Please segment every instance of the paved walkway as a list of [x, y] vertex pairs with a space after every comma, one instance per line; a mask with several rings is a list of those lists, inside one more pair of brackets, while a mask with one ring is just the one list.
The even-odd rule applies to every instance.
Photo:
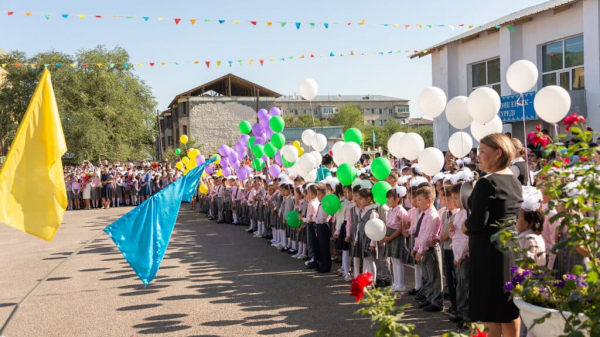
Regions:
[[[267, 245], [265, 240], [251, 237], [240, 227], [216, 224], [205, 220], [203, 215], [187, 210], [189, 206], [183, 205], [165, 258], [155, 280], [148, 287], [144, 287], [110, 239], [104, 234], [76, 256], [64, 264], [21, 308], [6, 333], [6, 337], [27, 336], [117, 336], [150, 335], [175, 336], [246, 336], [265, 335], [298, 336], [373, 336], [369, 319], [353, 314], [360, 308], [349, 295], [349, 283], [334, 275], [318, 275], [305, 269], [303, 263]], [[114, 208], [109, 210], [67, 211], [64, 222], [54, 240], [49, 243], [15, 230], [0, 224], [0, 325], [4, 322], [15, 304], [48, 272], [80, 246], [131, 208]], [[439, 336], [453, 327], [442, 313], [429, 314], [410, 308], [406, 319], [418, 325], [416, 333], [422, 336]], [[407, 268], [407, 279], [412, 279], [412, 269]], [[410, 301], [408, 295], [401, 303]]]

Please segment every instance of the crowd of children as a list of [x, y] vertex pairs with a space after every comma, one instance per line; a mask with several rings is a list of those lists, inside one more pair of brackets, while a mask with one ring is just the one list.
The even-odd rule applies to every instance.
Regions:
[[[332, 260], [341, 255], [341, 267], [334, 272], [348, 282], [364, 271], [372, 272], [376, 287], [390, 286], [393, 291], [413, 295], [417, 306], [428, 313], [444, 311], [444, 299], [448, 300], [450, 306], [446, 310], [451, 316], [450, 320], [464, 328], [469, 321], [469, 283], [472, 282], [469, 251], [469, 238], [465, 222], [469, 215], [463, 190], [464, 183], [473, 187], [481, 173], [475, 161], [468, 158], [458, 160], [447, 153], [445, 168], [452, 169], [427, 178], [416, 163], [394, 168], [386, 180], [393, 188], [387, 192], [387, 204], [380, 205], [375, 202], [371, 188], [376, 181], [367, 168], [359, 170], [359, 176], [351, 186], [342, 186], [335, 176], [336, 168], [331, 169], [332, 175], [314, 183], [304, 181], [302, 177], [290, 177], [282, 173], [278, 178], [271, 179], [263, 174], [254, 175], [241, 182], [235, 177], [207, 177], [200, 183], [209, 186], [208, 194], [198, 194], [199, 210], [212, 220], [246, 227], [245, 231], [257, 238], [268, 239], [272, 246], [296, 259], [305, 260], [306, 268], [329, 274], [332, 270]], [[557, 240], [565, 239], [566, 233], [555, 233], [560, 220], [553, 222], [543, 214], [549, 200], [542, 188], [523, 186], [524, 202], [516, 225], [521, 246], [538, 264], [565, 270], [575, 263], [547, 252]], [[367, 236], [365, 226], [370, 219], [382, 219], [388, 227], [385, 238], [377, 242]], [[341, 205], [334, 215], [326, 214], [320, 201], [328, 194], [338, 195]], [[415, 270], [414, 288], [408, 289], [404, 271], [407, 266]], [[331, 166], [332, 156], [324, 155], [322, 165]], [[299, 213], [299, 224], [289, 215]], [[537, 183], [544, 182], [544, 175], [535, 177]]]

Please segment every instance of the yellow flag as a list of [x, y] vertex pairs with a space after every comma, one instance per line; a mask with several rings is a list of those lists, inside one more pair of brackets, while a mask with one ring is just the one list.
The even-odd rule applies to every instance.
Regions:
[[5, 163], [0, 172], [0, 222], [48, 241], [52, 240], [62, 220], [67, 204], [67, 199], [61, 157], [67, 150], [60, 118], [51, 82], [50, 71], [46, 68], [34, 93], [8, 153]]

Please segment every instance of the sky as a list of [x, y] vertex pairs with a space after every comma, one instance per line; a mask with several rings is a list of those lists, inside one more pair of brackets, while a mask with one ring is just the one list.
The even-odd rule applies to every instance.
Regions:
[[[120, 45], [129, 52], [132, 62], [182, 62], [179, 66], [171, 65], [151, 67], [147, 64], [135, 69], [135, 73], [150, 86], [161, 110], [165, 109], [176, 95], [226, 74], [231, 73], [285, 95], [297, 93], [299, 82], [308, 77], [317, 80], [320, 95], [386, 95], [410, 100], [412, 117], [421, 117], [416, 101], [421, 91], [431, 85], [431, 57], [410, 59], [406, 53], [387, 55], [348, 56], [352, 50], [355, 54], [395, 50], [421, 50], [466, 31], [457, 25], [480, 25], [546, 0], [371, 0], [367, 1], [337, 0], [272, 1], [262, 0], [186, 0], [158, 1], [154, 0], [50, 1], [5, 0], [0, 2], [0, 47], [7, 51], [20, 50], [30, 55], [51, 50], [69, 53], [102, 45], [110, 49]], [[414, 24], [456, 25], [454, 32], [448, 28], [415, 28]], [[287, 21], [285, 28], [276, 23], [269, 27], [260, 22], [255, 26], [245, 21]], [[311, 28], [304, 22], [299, 30], [295, 28], [295, 21], [323, 23], [331, 23], [328, 29], [319, 24]], [[239, 24], [203, 23], [204, 19], [240, 20]], [[241, 68], [235, 61], [233, 67], [229, 67], [227, 60], [254, 59], [252, 67], [246, 61]], [[113, 15], [134, 16], [132, 20], [109, 18]], [[287, 58], [293, 55], [293, 60], [270, 62], [270, 58]], [[337, 55], [344, 53], [344, 57], [317, 57], [332, 52]], [[373, 24], [398, 23], [398, 28]], [[309, 56], [312, 52], [317, 58], [299, 59], [300, 55]], [[43, 13], [56, 13], [47, 21]], [[224, 61], [218, 69], [214, 63], [218, 60]], [[212, 61], [209, 70], [203, 61]], [[182, 18], [177, 26], [172, 18]], [[62, 13], [70, 15], [67, 19], [60, 17]], [[80, 20], [78, 14], [90, 15]], [[352, 22], [351, 26], [334, 24]], [[264, 67], [257, 61], [265, 58]], [[158, 17], [171, 18], [159, 22]], [[193, 26], [189, 19], [198, 19]], [[404, 29], [403, 24], [411, 24], [410, 28]], [[356, 25], [364, 19], [366, 25]], [[8, 10], [16, 13], [8, 17]], [[28, 18], [24, 12], [33, 12]], [[143, 16], [152, 17], [146, 22]], [[104, 18], [93, 18], [98, 14]]]

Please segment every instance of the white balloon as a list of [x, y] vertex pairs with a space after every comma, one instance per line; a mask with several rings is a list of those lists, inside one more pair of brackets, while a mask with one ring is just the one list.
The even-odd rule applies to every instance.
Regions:
[[360, 147], [357, 143], [353, 142], [348, 142], [343, 145], [341, 152], [342, 152], [342, 159], [343, 163], [347, 163], [351, 165], [353, 165], [357, 163], [360, 158], [362, 152]]
[[430, 87], [423, 90], [420, 95], [418, 101], [418, 105], [420, 110], [426, 115], [432, 118], [438, 117], [443, 112], [446, 105], [447, 99], [446, 95], [442, 89], [435, 87]]
[[299, 88], [300, 95], [305, 99], [310, 101], [310, 100], [314, 99], [317, 94], [318, 90], [318, 85], [316, 81], [314, 79], [310, 78], [306, 78], [300, 83]]
[[534, 102], [534, 108], [539, 117], [548, 123], [555, 124], [564, 118], [568, 113], [571, 106], [571, 100], [567, 91], [563, 87], [551, 85], [553, 86], [547, 86], [537, 92]]
[[425, 144], [423, 138], [419, 134], [415, 133], [408, 133], [402, 137], [400, 141], [402, 148], [402, 153], [404, 157], [409, 160], [416, 160], [424, 149]]
[[342, 141], [337, 141], [333, 146], [331, 150], [332, 152], [332, 156], [335, 163], [335, 164], [339, 166], [344, 163], [342, 153], [342, 149], [345, 143]]
[[282, 151], [282, 155], [285, 159], [287, 161], [291, 163], [297, 160], [299, 155], [298, 150], [296, 147], [288, 145], [287, 145], [283, 147]]
[[471, 150], [473, 146], [473, 141], [470, 135], [465, 132], [460, 131], [453, 134], [448, 141], [448, 146], [451, 153], [457, 158], [462, 158], [468, 155]]
[[436, 148], [430, 147], [423, 150], [420, 155], [418, 159], [419, 166], [423, 173], [429, 176], [433, 176], [441, 171], [444, 165], [444, 156], [442, 152]]
[[487, 123], [493, 119], [499, 112], [501, 105], [501, 99], [496, 91], [487, 87], [481, 87], [472, 92], [468, 99], [467, 104], [468, 112], [472, 118], [482, 124]]
[[451, 125], [457, 129], [462, 130], [466, 128], [470, 125], [473, 120], [467, 109], [467, 103], [468, 97], [464, 96], [456, 96], [449, 101], [446, 107], [446, 117], [448, 121]]
[[304, 177], [306, 181], [310, 183], [314, 183], [316, 181], [317, 175], [317, 170], [315, 169], [313, 170], [312, 170], [307, 174]]
[[402, 146], [400, 141], [401, 139], [405, 134], [404, 132], [397, 132], [392, 135], [388, 141], [388, 150], [393, 156], [397, 158], [401, 158], [403, 157], [402, 152]]
[[320, 152], [324, 150], [326, 148], [327, 144], [327, 137], [322, 134], [318, 133], [313, 136], [311, 141], [311, 145], [316, 151]]
[[365, 233], [369, 239], [373, 240], [374, 241], [379, 241], [383, 239], [386, 235], [386, 227], [384, 223], [381, 219], [370, 219], [365, 225]]
[[315, 159], [313, 155], [309, 153], [304, 153], [299, 159], [297, 163], [299, 169], [303, 172], [308, 172], [312, 170], [316, 165], [316, 163]]
[[317, 166], [321, 165], [322, 161], [322, 156], [320, 152], [316, 151], [311, 151], [310, 153], [315, 159], [315, 166]]
[[473, 121], [470, 128], [472, 134], [475, 140], [479, 141], [486, 136], [490, 134], [497, 133], [501, 133], [503, 129], [502, 121], [498, 115], [493, 118], [493, 120], [487, 123], [483, 124], [476, 121]]
[[314, 135], [316, 134], [314, 130], [310, 129], [306, 129], [308, 130], [304, 130], [301, 136], [302, 141], [305, 145], [310, 146], [311, 146], [311, 142]]
[[535, 64], [527, 60], [520, 60], [515, 62], [509, 67], [507, 71], [506, 78], [508, 84], [511, 89], [518, 93], [524, 93], [532, 89], [536, 84], [538, 80], [538, 70]]

